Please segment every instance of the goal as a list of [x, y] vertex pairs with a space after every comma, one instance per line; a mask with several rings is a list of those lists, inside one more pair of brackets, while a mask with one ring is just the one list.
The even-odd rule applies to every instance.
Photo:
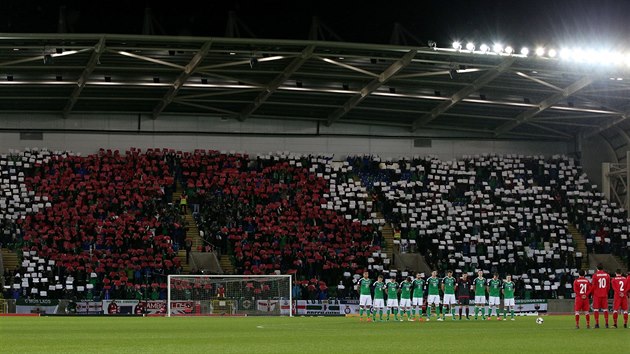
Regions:
[[229, 316], [293, 316], [292, 281], [291, 275], [169, 275], [167, 282], [167, 316]]

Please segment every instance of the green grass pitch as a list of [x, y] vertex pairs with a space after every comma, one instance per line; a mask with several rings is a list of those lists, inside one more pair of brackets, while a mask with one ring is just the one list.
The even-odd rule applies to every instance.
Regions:
[[526, 353], [626, 353], [630, 352], [630, 329], [574, 329], [574, 316], [545, 316], [545, 324], [537, 325], [534, 317], [519, 317], [514, 321], [453, 321], [448, 318], [443, 322], [385, 322], [373, 323], [359, 322], [358, 318], [332, 317], [197, 317], [193, 318], [131, 317], [0, 317], [0, 352], [5, 353], [237, 353], [369, 353], [377, 352], [406, 353], [422, 351], [432, 353]]

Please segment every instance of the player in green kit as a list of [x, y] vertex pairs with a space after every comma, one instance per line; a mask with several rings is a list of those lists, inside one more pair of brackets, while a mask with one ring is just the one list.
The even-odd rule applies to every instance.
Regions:
[[502, 291], [504, 298], [503, 319], [505, 322], [507, 315], [507, 311], [510, 310], [511, 320], [513, 321], [515, 320], [514, 313], [515, 300], [514, 297], [515, 288], [515, 284], [516, 283], [512, 282], [511, 275], [507, 275], [505, 282], [503, 282]]
[[358, 287], [358, 291], [360, 296], [360, 321], [363, 321], [363, 315], [365, 311], [368, 321], [369, 319], [369, 312], [372, 305], [371, 288], [372, 282], [369, 278], [369, 274], [366, 270], [363, 274], [363, 278], [359, 279], [357, 283]]
[[456, 279], [451, 275], [453, 274], [452, 270], [448, 270], [447, 275], [442, 281], [443, 300], [442, 315], [442, 319], [445, 319], [446, 312], [450, 310], [452, 316], [452, 320], [455, 320], [455, 310], [456, 300], [455, 295]]
[[481, 312], [482, 318], [484, 320], [486, 319], [485, 315], [486, 293], [487, 284], [486, 286], [486, 280], [483, 276], [483, 271], [479, 269], [478, 273], [478, 277], [473, 280], [473, 285], [475, 292], [475, 302], [474, 313], [475, 311], [474, 317], [476, 321], [478, 318], [478, 313]]
[[431, 316], [432, 309], [435, 309], [438, 322], [443, 320], [440, 317], [440, 284], [441, 280], [437, 276], [437, 271], [433, 271], [432, 276], [427, 279], [428, 294], [427, 309], [427, 321], [429, 321]]
[[411, 277], [407, 277], [400, 285], [401, 294], [400, 299], [400, 308], [402, 312], [400, 318], [401, 321], [403, 321], [403, 317], [406, 315], [408, 321], [414, 321], [411, 317], [411, 292], [413, 285]]
[[373, 306], [374, 310], [372, 319], [376, 322], [376, 312], [378, 309], [379, 317], [379, 321], [383, 322], [383, 310], [385, 306], [384, 303], [384, 296], [385, 284], [383, 281], [383, 276], [379, 275], [377, 279], [378, 280], [373, 283], [374, 293]]
[[387, 298], [387, 320], [390, 321], [390, 313], [393, 312], [395, 320], [398, 321], [398, 296], [399, 286], [394, 277], [392, 277], [386, 285], [387, 293], [388, 300]]
[[422, 321], [422, 309], [424, 298], [424, 294], [425, 280], [422, 278], [423, 274], [417, 272], [416, 277], [413, 282], [413, 286], [412, 307], [413, 305], [412, 313], [413, 319], [415, 319], [416, 309], [418, 309], [419, 321]]
[[489, 305], [488, 320], [490, 320], [492, 316], [492, 310], [496, 311], [497, 320], [501, 320], [500, 315], [500, 305], [501, 283], [502, 283], [499, 277], [498, 273], [494, 273], [493, 278], [488, 281], [489, 295]]

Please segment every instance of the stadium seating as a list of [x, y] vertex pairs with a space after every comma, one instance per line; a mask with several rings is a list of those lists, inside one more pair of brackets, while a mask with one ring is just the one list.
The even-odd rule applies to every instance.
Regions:
[[[573, 241], [567, 230], [572, 203], [566, 199], [575, 193], [597, 197], [600, 204], [592, 203], [587, 209], [594, 220], [601, 221], [606, 209], [600, 195], [590, 192], [581, 192], [588, 181], [573, 160], [562, 156], [557, 156], [547, 159], [540, 157], [482, 155], [484, 156], [467, 156], [457, 161], [441, 161], [432, 157], [393, 161], [366, 156], [349, 158], [348, 162], [358, 169], [360, 179], [378, 195], [377, 208], [395, 228], [400, 228], [402, 239], [415, 239], [433, 269], [473, 272], [477, 268], [484, 268], [488, 272], [522, 274], [517, 279], [532, 293], [549, 297], [567, 293], [566, 286], [576, 268]], [[621, 210], [608, 210], [608, 216]], [[612, 222], [623, 221], [610, 216]]]
[[292, 273], [303, 279], [320, 277], [327, 283], [336, 282], [344, 272], [361, 272], [365, 269], [382, 267], [382, 262], [389, 262], [381, 256], [380, 247], [372, 244], [372, 233], [374, 225], [366, 220], [361, 221], [371, 212], [368, 204], [364, 202], [361, 190], [350, 181], [339, 182], [346, 174], [348, 165], [333, 167], [330, 157], [281, 154], [259, 156], [250, 163], [244, 155], [198, 151], [182, 160], [183, 175], [189, 177], [186, 183], [191, 193], [202, 197], [199, 225], [207, 240], [234, 257], [234, 262], [239, 273], [247, 274]]
[[177, 273], [181, 267], [175, 253], [184, 240], [183, 219], [171, 197], [176, 181], [182, 184], [190, 200], [201, 205], [195, 216], [200, 232], [213, 249], [230, 256], [238, 274], [295, 274], [303, 298], [316, 299], [328, 295], [328, 287], [341, 283], [341, 293], [352, 297], [353, 280], [364, 271], [405, 276], [405, 270], [396, 269], [381, 247], [381, 229], [387, 222], [400, 234], [401, 244], [415, 245], [433, 269], [471, 273], [480, 267], [487, 272], [514, 273], [521, 296], [549, 298], [571, 294], [570, 285], [579, 263], [567, 225], [573, 223], [585, 234], [589, 251], [623, 253], [627, 246], [628, 221], [623, 216], [623, 209], [608, 201], [595, 190], [574, 160], [566, 157], [476, 155], [446, 162], [433, 157], [382, 160], [376, 156], [350, 156], [344, 161], [333, 161], [332, 156], [277, 153], [252, 157], [242, 154], [200, 150], [186, 152], [163, 149], [119, 151], [104, 150], [86, 157], [67, 152], [30, 149], [0, 156], [0, 227], [0, 243], [22, 250], [22, 269], [7, 278], [16, 296], [41, 297], [76, 297], [157, 298], [164, 296], [165, 275]]
[[23, 295], [46, 297], [58, 290], [64, 290], [63, 296], [85, 296], [84, 291], [92, 296], [127, 298], [143, 287], [165, 288], [165, 275], [177, 272], [180, 265], [175, 255], [169, 234], [178, 220], [166, 217], [172, 214], [164, 200], [163, 187], [174, 183], [162, 151], [146, 153], [133, 149], [125, 154], [109, 150], [85, 157], [63, 152], [36, 156], [24, 182], [35, 194], [34, 199], [37, 203], [31, 212], [16, 220], [23, 235], [21, 240], [23, 253], [22, 268], [13, 281], [13, 287], [21, 290]]

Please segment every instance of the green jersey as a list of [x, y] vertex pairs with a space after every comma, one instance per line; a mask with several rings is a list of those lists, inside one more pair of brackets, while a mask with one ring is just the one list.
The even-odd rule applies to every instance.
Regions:
[[360, 295], [371, 295], [370, 287], [372, 282], [371, 279], [369, 279], [361, 278], [358, 282], [360, 289]]
[[385, 284], [382, 282], [377, 281], [373, 283], [374, 291], [374, 299], [384, 299], [384, 292]]
[[398, 290], [398, 283], [394, 281], [387, 283], [386, 287], [387, 289], [387, 293], [388, 299], [396, 299], [399, 297], [397, 296]]
[[478, 277], [474, 279], [473, 283], [475, 291], [475, 296], [485, 296], [486, 292], [486, 282], [485, 278], [481, 277], [481, 278]]
[[436, 277], [429, 277], [427, 281], [428, 285], [428, 295], [439, 295], [439, 291], [440, 279]]
[[508, 282], [504, 282], [503, 284], [504, 298], [507, 299], [514, 299], [515, 283], [511, 281]]
[[423, 292], [425, 284], [425, 280], [423, 279], [416, 279], [412, 282], [413, 286], [413, 297], [416, 298], [423, 298]]
[[490, 279], [488, 283], [489, 283], [489, 296], [496, 297], [500, 297], [501, 281], [500, 279]]
[[400, 284], [401, 294], [401, 299], [410, 299], [411, 297], [411, 291], [413, 284], [412, 282], [404, 281]]
[[455, 294], [455, 290], [456, 280], [454, 277], [447, 277], [443, 278], [442, 282], [444, 286], [444, 294], [454, 295]]

